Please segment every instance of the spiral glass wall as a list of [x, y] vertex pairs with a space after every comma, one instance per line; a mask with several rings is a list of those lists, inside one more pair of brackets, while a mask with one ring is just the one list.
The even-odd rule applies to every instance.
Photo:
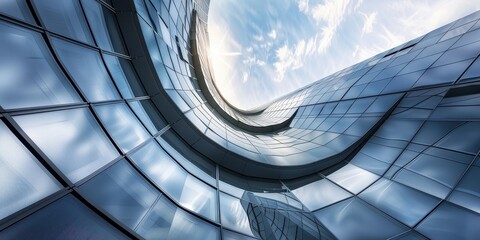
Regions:
[[2, 0], [0, 6], [0, 239], [429, 239], [474, 239], [480, 235], [480, 58], [480, 12], [472, 14], [325, 78], [280, 99], [263, 109], [253, 112], [242, 112], [227, 103], [215, 87], [208, 59], [208, 0]]

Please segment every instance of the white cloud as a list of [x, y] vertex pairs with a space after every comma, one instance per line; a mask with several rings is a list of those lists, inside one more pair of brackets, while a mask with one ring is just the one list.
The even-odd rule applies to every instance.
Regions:
[[364, 18], [365, 19], [364, 22], [361, 35], [363, 36], [363, 35], [367, 33], [371, 33], [373, 30], [373, 25], [375, 22], [377, 14], [376, 12], [371, 12], [373, 13], [367, 14], [360, 13]]
[[272, 30], [272, 31], [268, 33], [268, 36], [273, 39], [276, 39], [277, 35], [276, 31], [274, 30]]

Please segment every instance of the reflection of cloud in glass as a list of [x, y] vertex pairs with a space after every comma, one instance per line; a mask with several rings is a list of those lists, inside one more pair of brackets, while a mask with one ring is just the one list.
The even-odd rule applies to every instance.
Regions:
[[340, 0], [287, 0], [269, 1], [247, 0], [242, 1], [228, 0], [212, 0], [209, 13], [209, 29], [211, 58], [217, 85], [226, 99], [240, 109], [249, 109], [259, 106], [321, 78], [416, 37], [463, 16], [480, 9], [480, 2], [465, 0], [454, 1], [442, 0], [416, 0], [386, 1], [364, 0], [360, 1]]

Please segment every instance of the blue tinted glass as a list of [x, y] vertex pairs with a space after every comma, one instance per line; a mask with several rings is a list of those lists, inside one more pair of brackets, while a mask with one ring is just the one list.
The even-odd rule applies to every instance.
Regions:
[[77, 84], [86, 96], [89, 101], [101, 101], [119, 99], [120, 97], [113, 83], [106, 70], [99, 53], [93, 50], [55, 38], [53, 40], [53, 44], [61, 60]]
[[69, 37], [92, 45], [93, 41], [84, 17], [78, 0], [58, 0], [54, 3], [50, 0], [32, 0], [39, 13], [40, 17], [46, 28], [52, 31]]
[[1, 178], [0, 185], [1, 192], [0, 199], [0, 220], [14, 212], [19, 210], [47, 196], [60, 189], [59, 185], [46, 171], [37, 161], [33, 155], [22, 145], [4, 124], [0, 122], [0, 153], [0, 174]]
[[166, 198], [162, 197], [141, 223], [137, 230], [139, 234], [148, 239], [155, 239], [160, 236], [166, 239], [187, 239], [191, 240], [220, 239], [220, 233], [218, 228], [208, 223], [193, 216], [178, 208]]
[[160, 188], [170, 196], [179, 202], [181, 196], [182, 190], [188, 174], [154, 141], [151, 141], [138, 150], [131, 154], [131, 157], [135, 164]]
[[386, 179], [381, 179], [359, 195], [372, 205], [389, 214], [395, 218], [412, 227], [430, 212], [440, 201], [440, 200], [429, 195], [405, 186]]
[[14, 225], [0, 232], [0, 239], [90, 239], [129, 239], [91, 210], [85, 206], [72, 196], [68, 195], [42, 209], [30, 216], [20, 221]]
[[35, 22], [25, 1], [26, 0], [4, 0], [0, 1], [0, 12], [17, 18], [29, 23], [34, 24], [35, 24]]
[[55, 62], [43, 40], [39, 33], [4, 23], [0, 21], [0, 67], [0, 85], [0, 105], [4, 108], [11, 108], [28, 107], [79, 102], [78, 96]]
[[80, 191], [94, 204], [107, 212], [130, 228], [134, 229], [152, 206], [159, 195], [159, 193], [151, 186], [124, 160], [122, 160], [81, 186]]
[[95, 106], [95, 110], [98, 114], [102, 122], [113, 138], [123, 151], [126, 152], [137, 146], [151, 137], [140, 122], [134, 115], [127, 105], [123, 103], [119, 104], [101, 105]]
[[240, 199], [236, 198], [224, 193], [220, 193], [220, 207], [222, 226], [241, 232], [248, 235], [253, 236], [252, 230], [251, 230], [249, 218], [244, 207], [243, 207]]
[[416, 230], [431, 239], [476, 239], [480, 234], [480, 216], [475, 213], [456, 206], [448, 203], [444, 203], [432, 213], [423, 221], [419, 225]]
[[42, 113], [17, 116], [13, 118], [27, 134], [66, 176], [73, 182], [77, 181], [88, 175], [106, 164], [118, 156], [117, 152], [88, 109], [80, 108], [82, 109], [75, 109]]
[[94, 0], [82, 0], [86, 15], [92, 29], [92, 31], [99, 47], [106, 50], [113, 51], [125, 54], [126, 52], [123, 45], [122, 37], [118, 28], [118, 24], [116, 21], [114, 13]]
[[103, 56], [105, 60], [106, 65], [120, 92], [124, 98], [132, 98], [136, 96], [145, 96], [146, 94], [134, 70], [130, 61], [119, 57], [111, 56], [113, 55], [104, 54]]
[[368, 207], [358, 199], [349, 199], [318, 211], [314, 213], [319, 220], [324, 225], [339, 239], [387, 239], [397, 235], [407, 230], [407, 228], [400, 224], [388, 218], [372, 208]]
[[292, 192], [308, 209], [312, 211], [332, 204], [347, 198], [351, 196], [351, 194], [327, 180], [326, 179], [322, 179], [292, 190]]

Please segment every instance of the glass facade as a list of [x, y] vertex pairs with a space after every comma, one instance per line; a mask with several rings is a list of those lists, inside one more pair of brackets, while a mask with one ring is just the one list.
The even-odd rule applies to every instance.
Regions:
[[480, 234], [480, 87], [480, 12], [474, 13], [422, 36], [322, 79], [280, 99], [258, 111], [242, 112], [229, 105], [214, 86], [208, 59], [206, 30], [209, 0], [57, 0], [3, 0], [0, 7], [0, 239], [415, 239], [476, 239]]

